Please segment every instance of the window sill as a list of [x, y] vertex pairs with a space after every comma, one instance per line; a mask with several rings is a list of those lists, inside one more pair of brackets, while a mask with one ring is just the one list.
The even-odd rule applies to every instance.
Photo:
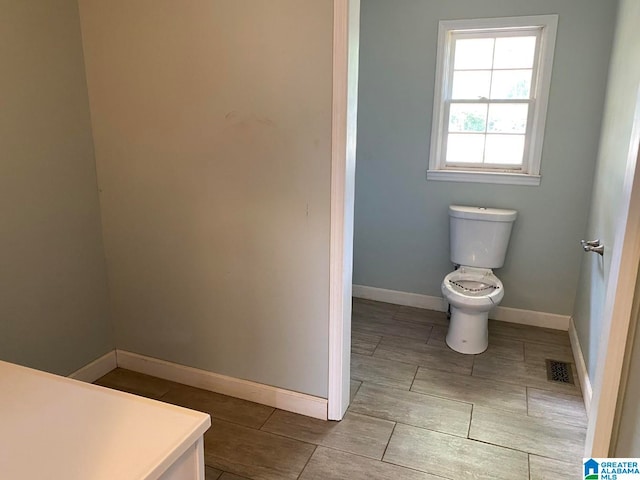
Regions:
[[528, 174], [499, 172], [483, 172], [456, 170], [427, 170], [427, 180], [445, 181], [454, 182], [481, 183], [518, 185], [531, 186], [539, 186], [541, 181], [541, 176]]

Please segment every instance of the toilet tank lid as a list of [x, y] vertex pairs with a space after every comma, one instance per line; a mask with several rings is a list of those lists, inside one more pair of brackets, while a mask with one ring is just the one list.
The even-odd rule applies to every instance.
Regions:
[[476, 220], [480, 220], [500, 222], [513, 222], [517, 216], [517, 211], [509, 209], [501, 209], [482, 207], [469, 206], [449, 205], [449, 214], [451, 217]]

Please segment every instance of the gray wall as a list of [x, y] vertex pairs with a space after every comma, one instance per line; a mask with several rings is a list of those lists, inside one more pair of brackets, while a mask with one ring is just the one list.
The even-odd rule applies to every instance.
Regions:
[[606, 246], [604, 258], [593, 255], [584, 256], [581, 270], [579, 290], [575, 305], [574, 318], [579, 339], [591, 380], [595, 378], [606, 286], [610, 267], [611, 249], [615, 242], [623, 198], [623, 186], [626, 170], [634, 114], [640, 81], [640, 32], [637, 25], [640, 20], [640, 4], [635, 0], [621, 0], [620, 10], [611, 62], [597, 168], [593, 189], [593, 199], [587, 234], [590, 238], [600, 238]]
[[0, 8], [0, 171], [0, 359], [60, 374], [69, 374], [113, 348], [112, 334], [108, 324], [107, 289], [90, 121], [77, 4], [76, 0], [47, 0], [13, 1], [1, 0]]
[[[452, 268], [449, 258], [447, 205], [454, 203], [518, 209], [520, 215], [515, 225], [505, 266], [496, 272], [506, 286], [502, 306], [568, 315], [572, 313], [582, 253], [578, 243], [585, 231], [598, 142], [616, 7], [616, 3], [597, 0], [516, 0], [508, 2], [493, 0], [478, 2], [470, 0], [362, 0], [358, 148], [356, 186], [354, 284], [439, 296], [441, 280]], [[438, 20], [449, 19], [511, 16], [559, 13], [559, 24], [541, 169], [542, 184], [535, 187], [426, 181], [431, 125]]]
[[332, 55], [332, 0], [259, 0], [179, 1], [79, 0], [96, 150], [112, 308], [118, 348], [239, 378], [326, 397], [328, 375], [329, 246]]

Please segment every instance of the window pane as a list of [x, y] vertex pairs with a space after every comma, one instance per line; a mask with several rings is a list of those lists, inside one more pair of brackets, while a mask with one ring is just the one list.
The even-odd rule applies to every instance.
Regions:
[[533, 66], [536, 43], [536, 36], [529, 36], [527, 37], [509, 37], [497, 38], [495, 46], [494, 69], [511, 68], [532, 68]]
[[494, 71], [493, 74], [490, 99], [526, 99], [530, 98], [531, 80], [532, 70], [507, 70], [505, 71]]
[[489, 98], [491, 79], [491, 71], [456, 71], [453, 76], [452, 99], [472, 99], [476, 100], [480, 98]]
[[487, 111], [488, 104], [450, 104], [449, 132], [477, 132], [484, 133], [486, 129]]
[[491, 104], [489, 107], [488, 132], [497, 133], [525, 133], [526, 131], [528, 108], [528, 104]]
[[460, 39], [455, 42], [455, 50], [454, 69], [492, 69], [494, 43], [495, 39], [491, 38], [479, 38], [477, 39]]
[[486, 135], [478, 134], [448, 134], [446, 163], [482, 163], [483, 159], [484, 139]]
[[524, 135], [487, 135], [486, 144], [485, 163], [500, 164], [521, 165], [523, 160], [525, 137]]

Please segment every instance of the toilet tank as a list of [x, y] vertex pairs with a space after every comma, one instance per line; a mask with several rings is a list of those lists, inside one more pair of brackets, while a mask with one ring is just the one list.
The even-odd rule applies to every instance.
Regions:
[[450, 225], [450, 240], [451, 260], [454, 264], [491, 269], [503, 267], [513, 223], [517, 216], [517, 211], [513, 210], [466, 206], [451, 205], [449, 209]]

